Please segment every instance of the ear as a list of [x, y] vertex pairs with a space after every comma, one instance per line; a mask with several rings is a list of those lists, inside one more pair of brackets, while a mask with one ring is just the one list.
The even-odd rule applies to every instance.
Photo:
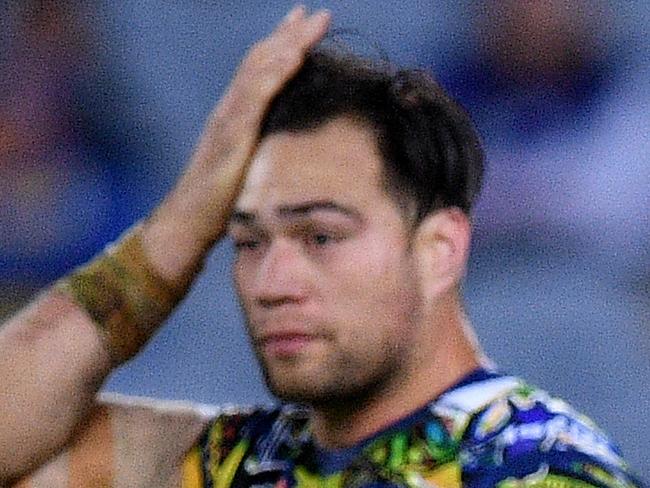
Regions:
[[458, 285], [464, 276], [468, 259], [471, 236], [471, 226], [469, 218], [464, 212], [456, 207], [439, 209], [427, 216], [420, 224], [415, 231], [413, 252], [420, 281], [421, 291], [425, 300], [431, 301], [444, 294]]

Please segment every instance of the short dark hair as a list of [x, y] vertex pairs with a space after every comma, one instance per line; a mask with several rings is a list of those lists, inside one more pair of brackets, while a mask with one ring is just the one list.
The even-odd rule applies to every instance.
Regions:
[[340, 116], [351, 116], [369, 124], [377, 136], [378, 146], [383, 157], [386, 190], [410, 208], [416, 206], [416, 222], [420, 221], [432, 211], [444, 207], [457, 207], [469, 214], [480, 189], [483, 175], [484, 159], [479, 138], [467, 113], [425, 71], [396, 69], [387, 63], [369, 60], [340, 49], [318, 48], [309, 53], [303, 66], [272, 103], [261, 128], [261, 137], [280, 132], [298, 132], [315, 129]]

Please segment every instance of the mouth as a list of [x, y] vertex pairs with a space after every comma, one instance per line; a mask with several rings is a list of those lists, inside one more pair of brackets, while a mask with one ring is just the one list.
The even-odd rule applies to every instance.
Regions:
[[299, 332], [286, 331], [266, 334], [259, 338], [257, 342], [264, 354], [269, 357], [286, 358], [294, 357], [303, 352], [320, 338], [317, 335]]

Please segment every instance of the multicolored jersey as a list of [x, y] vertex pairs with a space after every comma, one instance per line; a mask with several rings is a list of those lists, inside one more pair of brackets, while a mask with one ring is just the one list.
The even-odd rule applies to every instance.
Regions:
[[216, 488], [271, 487], [325, 488], [434, 487], [445, 488], [468, 487], [493, 487], [506, 488], [523, 486], [540, 488], [637, 487], [643, 486], [630, 475], [627, 465], [602, 431], [562, 400], [558, 400], [514, 377], [498, 375], [479, 370], [426, 406], [352, 448], [333, 452], [322, 449], [314, 442], [309, 429], [307, 409], [286, 405], [275, 409], [227, 412], [215, 419], [187, 459], [184, 470], [184, 488], [212, 487]]

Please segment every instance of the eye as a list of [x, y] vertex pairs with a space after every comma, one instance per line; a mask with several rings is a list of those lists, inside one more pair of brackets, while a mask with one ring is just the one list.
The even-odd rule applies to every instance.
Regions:
[[342, 237], [336, 234], [329, 232], [318, 231], [308, 233], [305, 237], [306, 243], [311, 246], [319, 248], [322, 247], [328, 247], [342, 240]]
[[324, 245], [328, 243], [332, 240], [331, 236], [328, 235], [323, 233], [320, 233], [313, 235], [312, 239], [313, 239], [314, 244], [320, 245]]

